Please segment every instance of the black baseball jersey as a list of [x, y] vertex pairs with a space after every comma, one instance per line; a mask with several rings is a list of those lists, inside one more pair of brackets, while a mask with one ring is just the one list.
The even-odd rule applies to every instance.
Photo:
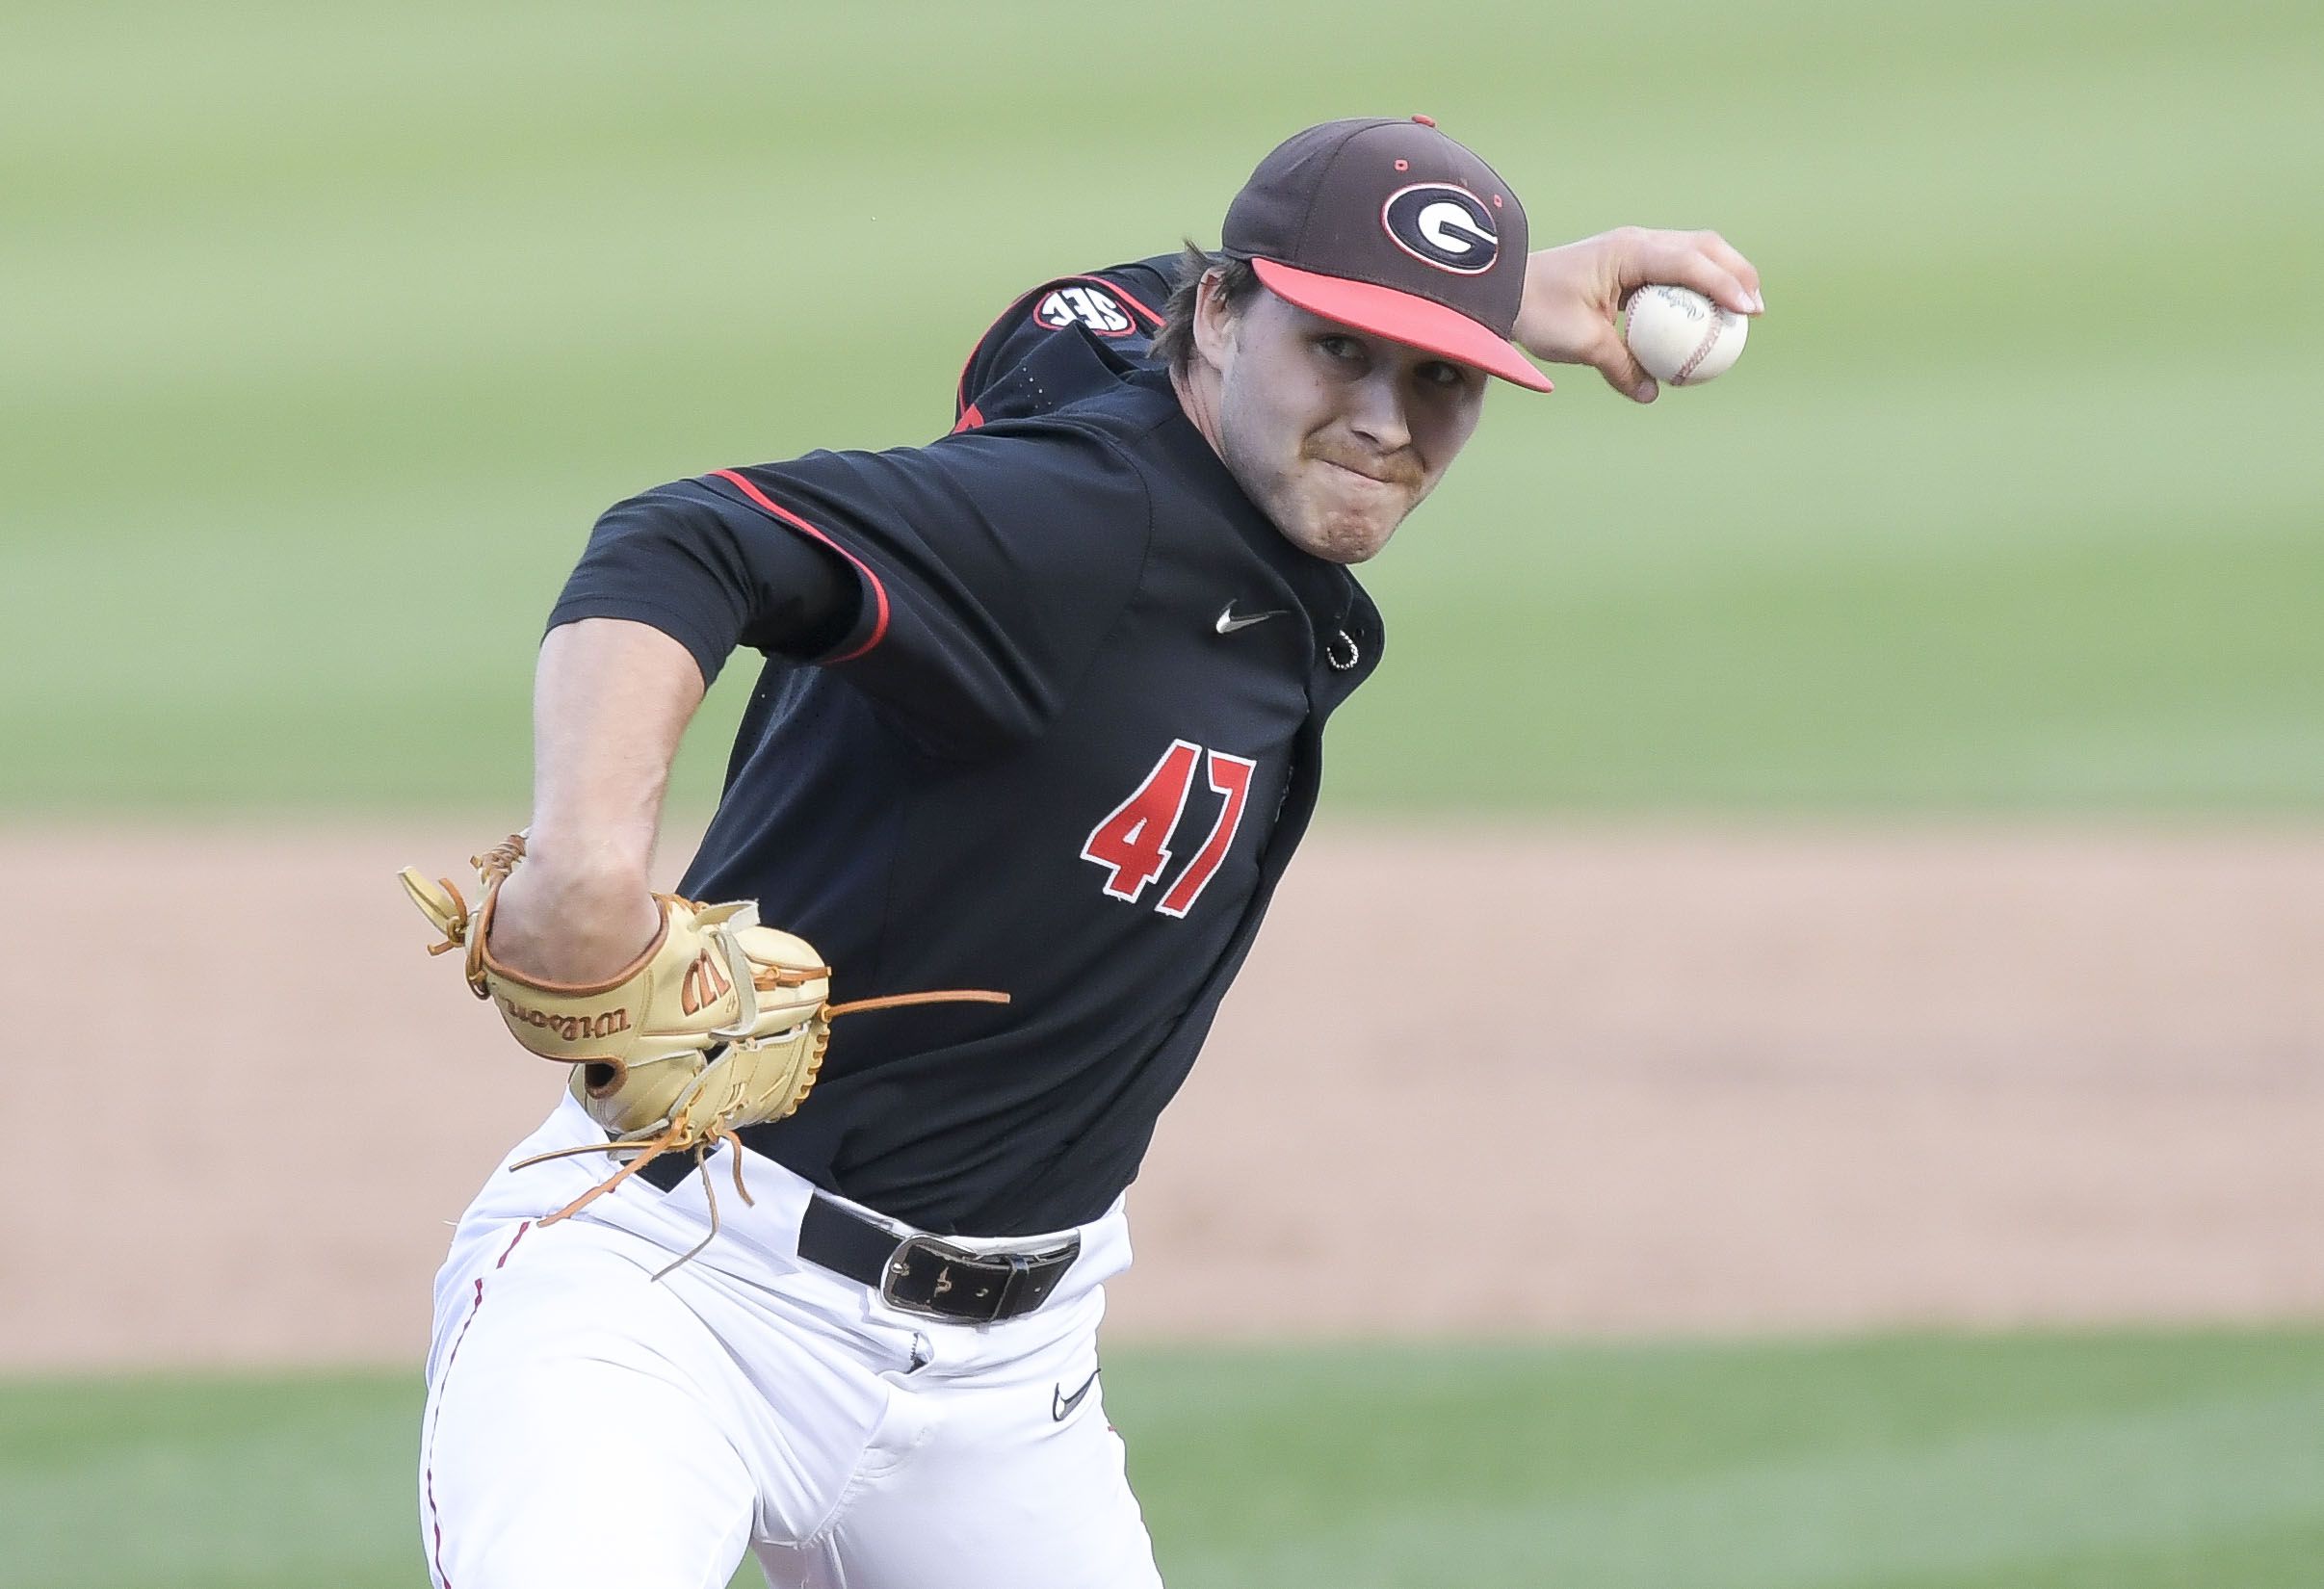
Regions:
[[[1133, 283], [1144, 272], [1166, 287], [1167, 260], [1036, 288], [989, 331], [964, 372], [959, 429], [928, 446], [715, 471], [637, 498], [608, 514], [551, 621], [615, 615], [656, 624], [691, 647], [709, 676], [738, 640], [770, 652], [738, 734], [719, 809], [682, 888], [698, 899], [756, 898], [765, 920], [799, 932], [828, 958], [836, 999], [943, 988], [1000, 988], [1010, 1005], [939, 1004], [842, 1018], [813, 1098], [796, 1117], [744, 1132], [747, 1144], [838, 1193], [935, 1232], [1017, 1236], [1094, 1219], [1133, 1179], [1159, 1113], [1186, 1077], [1315, 805], [1325, 718], [1379, 660], [1378, 613], [1347, 570], [1301, 553], [1259, 511], [1183, 413], [1165, 375], [1142, 356], [1158, 317]], [[1135, 323], [1109, 335], [1109, 311]]]

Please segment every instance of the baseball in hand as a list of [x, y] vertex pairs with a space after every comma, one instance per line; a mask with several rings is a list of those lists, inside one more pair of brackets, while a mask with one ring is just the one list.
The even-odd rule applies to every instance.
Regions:
[[1748, 323], [1746, 317], [1718, 306], [1697, 292], [1678, 285], [1649, 284], [1637, 290], [1628, 303], [1625, 338], [1634, 356], [1650, 375], [1672, 385], [1703, 384], [1732, 366], [1745, 346]]

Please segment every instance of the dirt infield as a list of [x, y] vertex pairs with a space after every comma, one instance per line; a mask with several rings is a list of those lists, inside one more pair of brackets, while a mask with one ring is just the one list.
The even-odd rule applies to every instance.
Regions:
[[[1115, 1289], [1117, 1335], [1700, 1331], [2125, 1319], [2254, 1319], [2324, 1315], [2324, 833], [1526, 829], [1432, 836], [1340, 827], [1314, 840], [1132, 1198], [1140, 1263]], [[0, 829], [13, 909], [1, 953], [18, 1073], [53, 1086], [53, 1114], [23, 1108], [0, 1224], [0, 1367], [414, 1360], [447, 1222], [500, 1153], [550, 1104], [558, 1079], [515, 1054], [445, 966], [417, 952], [424, 931], [390, 876], [405, 861], [444, 868], [476, 846], [474, 832], [383, 825], [365, 831]], [[59, 1042], [93, 1023], [118, 1040]]]

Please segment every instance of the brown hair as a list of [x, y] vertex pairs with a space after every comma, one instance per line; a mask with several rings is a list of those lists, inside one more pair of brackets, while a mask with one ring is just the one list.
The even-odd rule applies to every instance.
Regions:
[[1165, 361], [1174, 372], [1184, 372], [1194, 356], [1193, 326], [1200, 282], [1207, 272], [1215, 268], [1222, 273], [1218, 290], [1229, 310], [1240, 309], [1261, 287], [1251, 262], [1210, 252], [1188, 240], [1179, 261], [1179, 278], [1164, 304], [1164, 326], [1153, 338], [1153, 355]]

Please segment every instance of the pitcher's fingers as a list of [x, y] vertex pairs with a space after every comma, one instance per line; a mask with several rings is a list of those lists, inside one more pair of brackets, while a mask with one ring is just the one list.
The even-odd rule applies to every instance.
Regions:
[[1658, 392], [1658, 385], [1637, 361], [1622, 337], [1611, 334], [1610, 330], [1590, 351], [1589, 362], [1616, 391], [1641, 404], [1654, 402]]
[[[1633, 269], [1640, 272], [1635, 284], [1667, 283], [1687, 287], [1739, 314], [1758, 314], [1764, 306], [1759, 295], [1756, 270], [1713, 232], [1650, 232], [1632, 258]], [[1748, 282], [1725, 262], [1729, 255], [1750, 275]]]
[[1763, 312], [1764, 306], [1760, 273], [1747, 257], [1715, 231], [1706, 231], [1697, 235], [1701, 245], [1713, 260], [1723, 266], [1751, 296], [1751, 313]]
[[1760, 299], [1734, 273], [1700, 248], [1684, 247], [1672, 250], [1650, 280], [1688, 287], [1736, 313], [1750, 315], [1760, 311]]

